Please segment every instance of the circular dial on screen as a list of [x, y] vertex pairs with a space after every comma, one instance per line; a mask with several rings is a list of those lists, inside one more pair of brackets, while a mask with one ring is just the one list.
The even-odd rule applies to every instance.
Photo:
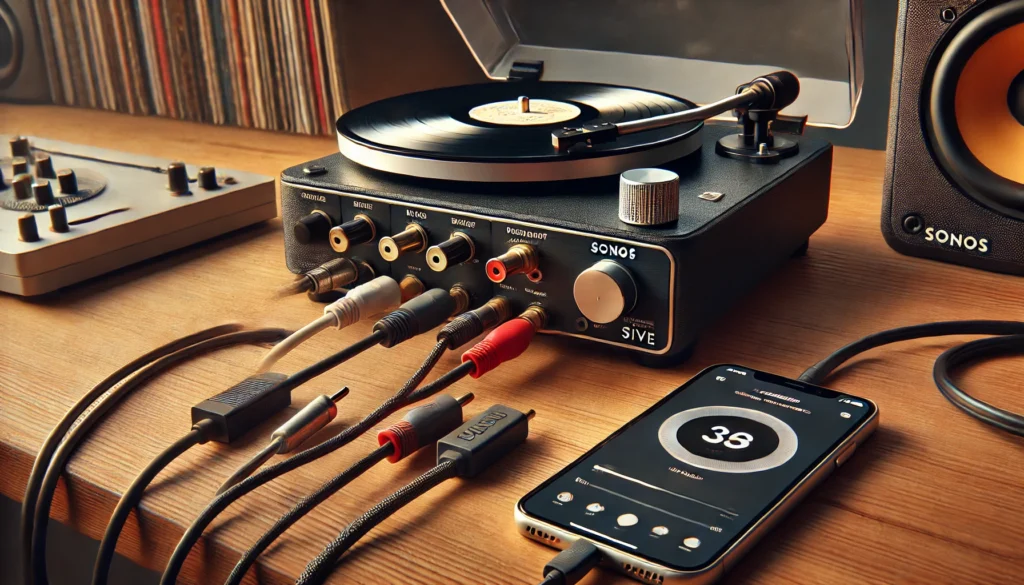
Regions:
[[747, 473], [767, 470], [783, 464], [795, 454], [798, 443], [797, 435], [788, 424], [773, 416], [756, 410], [724, 406], [710, 406], [683, 411], [668, 418], [659, 429], [659, 441], [669, 454], [681, 461], [698, 468], [729, 473]]

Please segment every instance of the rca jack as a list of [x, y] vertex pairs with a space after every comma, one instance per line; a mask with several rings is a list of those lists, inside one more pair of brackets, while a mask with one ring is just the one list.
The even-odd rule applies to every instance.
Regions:
[[392, 262], [396, 260], [403, 254], [407, 252], [412, 252], [416, 253], [425, 251], [427, 242], [427, 234], [425, 229], [421, 226], [414, 223], [408, 224], [405, 230], [392, 236], [386, 236], [381, 239], [378, 246], [381, 257], [388, 262]]
[[535, 248], [529, 244], [515, 244], [505, 253], [488, 261], [485, 267], [487, 277], [494, 283], [501, 283], [510, 275], [523, 273], [528, 274], [536, 273], [539, 281], [540, 273], [538, 269], [539, 261]]
[[363, 214], [356, 214], [352, 220], [330, 229], [328, 236], [331, 247], [335, 252], [344, 253], [353, 247], [363, 243], [372, 242], [376, 237], [376, 226], [371, 218]]
[[436, 272], [441, 272], [452, 266], [468, 262], [473, 259], [475, 252], [475, 246], [471, 237], [461, 232], [454, 232], [448, 240], [427, 249], [426, 256], [427, 265]]

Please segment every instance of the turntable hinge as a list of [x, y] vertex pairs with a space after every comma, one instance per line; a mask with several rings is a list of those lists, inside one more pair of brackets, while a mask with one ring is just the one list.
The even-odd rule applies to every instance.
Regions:
[[543, 72], [543, 61], [517, 61], [513, 63], [508, 76], [508, 81], [536, 81], [540, 79]]

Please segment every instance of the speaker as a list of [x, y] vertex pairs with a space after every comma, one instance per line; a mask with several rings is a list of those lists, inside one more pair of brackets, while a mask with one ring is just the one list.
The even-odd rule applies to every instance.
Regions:
[[1007, 273], [1024, 274], [1024, 0], [901, 0], [897, 25], [882, 220], [882, 233], [890, 246], [901, 253]]
[[52, 102], [47, 69], [49, 65], [43, 53], [43, 49], [31, 0], [0, 0], [0, 101], [25, 102]]

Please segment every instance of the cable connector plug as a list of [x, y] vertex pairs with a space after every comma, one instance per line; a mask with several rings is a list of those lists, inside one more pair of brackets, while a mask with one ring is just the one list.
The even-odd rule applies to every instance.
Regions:
[[323, 395], [319, 396], [311, 401], [271, 434], [271, 442], [280, 442], [276, 453], [281, 454], [290, 452], [337, 417], [337, 402], [349, 394], [349, 389], [345, 387], [329, 396]]
[[380, 319], [374, 326], [373, 332], [384, 332], [385, 337], [379, 344], [389, 348], [401, 343], [414, 336], [438, 326], [442, 323], [456, 311], [457, 303], [449, 291], [442, 289], [431, 289], [403, 304], [399, 308]]
[[525, 441], [529, 432], [529, 422], [536, 413], [532, 410], [525, 413], [504, 405], [495, 404], [437, 442], [437, 459], [438, 465], [449, 459], [455, 461], [457, 468], [456, 475], [465, 478], [471, 478], [480, 474], [496, 461]]
[[266, 373], [249, 377], [231, 388], [192, 407], [191, 414], [193, 426], [209, 419], [212, 426], [207, 433], [208, 439], [222, 443], [230, 443], [273, 415], [289, 406], [291, 397], [289, 391], [279, 389], [287, 377], [278, 373]]
[[471, 375], [474, 378], [479, 378], [500, 365], [521, 355], [529, 346], [536, 332], [546, 324], [546, 313], [542, 307], [532, 306], [517, 317], [497, 327], [481, 341], [465, 352], [462, 356], [462, 362], [472, 361], [475, 367]]
[[544, 577], [539, 585], [573, 585], [581, 580], [594, 568], [600, 563], [602, 556], [598, 548], [585, 539], [579, 538], [568, 548], [562, 551], [544, 566]]
[[314, 294], [324, 294], [344, 287], [356, 281], [360, 275], [359, 267], [353, 261], [346, 258], [335, 258], [307, 271], [295, 279], [292, 283], [278, 291], [278, 296], [284, 296], [306, 292]]
[[378, 441], [381, 446], [391, 442], [394, 451], [388, 458], [389, 463], [396, 463], [423, 447], [435, 442], [459, 426], [463, 420], [462, 407], [472, 401], [474, 396], [471, 392], [456, 399], [449, 395], [440, 395], [431, 403], [414, 408], [405, 415], [402, 420], [378, 432]]
[[454, 349], [467, 343], [485, 331], [503, 322], [508, 319], [510, 308], [509, 301], [505, 297], [497, 296], [492, 298], [483, 305], [473, 310], [460, 314], [440, 330], [437, 337], [438, 341], [446, 340], [448, 349]]
[[333, 326], [339, 330], [355, 323], [366, 317], [390, 311], [398, 307], [402, 301], [402, 292], [397, 282], [389, 276], [380, 276], [364, 284], [354, 287], [342, 298], [324, 307], [324, 315], [332, 315], [334, 319]]

